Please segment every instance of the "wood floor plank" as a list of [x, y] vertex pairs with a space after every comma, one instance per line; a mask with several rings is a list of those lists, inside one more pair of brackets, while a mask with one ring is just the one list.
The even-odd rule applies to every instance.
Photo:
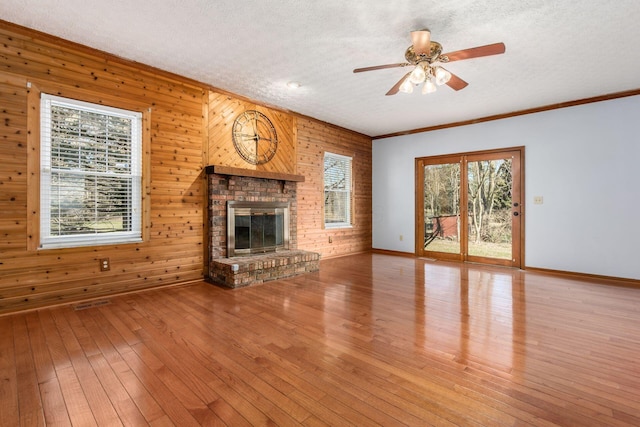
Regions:
[[39, 426], [45, 426], [44, 412], [41, 401], [33, 355], [31, 348], [27, 326], [25, 318], [13, 317], [13, 331], [15, 354], [15, 359], [17, 386], [17, 396], [21, 421], [22, 425]]
[[177, 395], [168, 387], [163, 382], [150, 367], [146, 365], [145, 360], [138, 355], [135, 351], [130, 351], [122, 354], [124, 360], [139, 379], [144, 381], [145, 385], [148, 390], [154, 397], [163, 410], [171, 419], [176, 425], [187, 426], [199, 426], [198, 422], [179, 399], [181, 397], [179, 393]]
[[73, 365], [60, 332], [55, 323], [54, 316], [55, 309], [50, 310], [39, 311], [40, 321], [56, 374], [57, 381], [65, 403], [71, 423], [77, 425], [84, 425], [88, 426], [97, 425], [89, 404], [83, 391], [82, 386]]
[[[295, 407], [297, 412], [300, 407], [307, 407], [308, 410], [293, 417], [300, 420], [308, 416], [308, 411], [313, 411], [317, 409], [317, 402], [326, 395], [312, 384], [304, 380], [300, 377], [301, 371], [281, 358], [277, 358], [273, 366], [269, 366], [269, 369], [265, 369], [267, 358], [264, 349], [267, 347], [262, 347], [261, 356], [255, 356], [255, 364], [251, 365], [250, 362], [244, 363], [246, 367], [262, 378], [296, 403]], [[249, 342], [238, 343], [217, 349], [220, 351], [225, 351], [231, 349], [239, 349], [243, 346], [245, 355], [252, 355], [252, 349], [256, 348], [253, 344], [260, 347], [259, 340], [255, 334], [251, 333], [246, 333], [249, 338]], [[307, 399], [298, 399], [292, 398], [292, 387], [295, 389], [294, 393], [301, 391], [310, 396], [313, 403], [310, 408], [305, 403]], [[196, 341], [195, 344], [200, 349], [208, 347], [206, 343]], [[335, 426], [340, 417], [333, 418], [329, 415], [329, 418]], [[327, 417], [330, 410], [323, 411], [324, 416]], [[216, 331], [213, 330], [208, 333], [216, 335]], [[180, 302], [176, 300], [174, 302], [177, 306]], [[287, 411], [292, 411], [292, 408], [288, 408]], [[283, 403], [280, 398], [280, 401], [275, 403]], [[270, 352], [268, 356], [274, 356]], [[286, 409], [286, 404], [282, 406]]]
[[[215, 383], [219, 380], [195, 358], [188, 348], [181, 345], [180, 332], [174, 330], [160, 318], [153, 314], [160, 302], [156, 300], [153, 304], [147, 305], [148, 309], [144, 311], [144, 315], [139, 321], [142, 327], [138, 332], [145, 346], [153, 352], [153, 356], [161, 366], [165, 366], [169, 369], [178, 377], [189, 384], [189, 390], [206, 405], [207, 409], [197, 404], [189, 410], [201, 424], [214, 425], [241, 425], [246, 421], [210, 386], [211, 382]], [[178, 326], [183, 327], [183, 322]], [[137, 309], [141, 308], [136, 304]]]
[[[311, 384], [315, 383], [323, 389], [323, 397], [337, 389], [346, 389], [346, 393], [353, 394], [353, 398], [365, 403], [370, 406], [366, 412], [370, 414], [380, 411], [397, 421], [411, 426], [425, 420], [425, 409], [423, 405], [403, 401], [389, 391], [386, 386], [372, 388], [372, 377], [376, 376], [382, 383], [388, 376], [384, 374], [378, 378], [379, 370], [374, 374], [369, 375], [366, 369], [360, 364], [347, 366], [342, 359], [344, 355], [338, 354], [327, 356], [327, 352], [316, 352], [312, 344], [313, 340], [304, 340], [299, 334], [296, 339], [305, 342], [306, 346], [290, 347], [283, 348], [270, 344], [269, 349], [275, 354], [285, 360], [289, 359], [293, 363], [301, 367], [300, 379], [306, 381]], [[316, 372], [324, 372], [323, 382], [316, 381]], [[434, 415], [431, 422], [444, 422], [444, 420]]]
[[[255, 330], [260, 327], [257, 323], [253, 329], [241, 335], [234, 336], [234, 341], [217, 350], [231, 353], [240, 352], [239, 357], [234, 357], [240, 364], [272, 386], [283, 395], [289, 395], [292, 390], [303, 391], [311, 396], [316, 403], [326, 395], [311, 383], [301, 378], [302, 371], [294, 365], [289, 363], [283, 358], [279, 358], [274, 362], [273, 367], [267, 364], [270, 357], [275, 355], [265, 351], [266, 347]], [[298, 422], [302, 422], [314, 408], [303, 409], [304, 403], [290, 398], [289, 402], [277, 393], [270, 393], [273, 402], [293, 416]], [[224, 335], [228, 332], [213, 330], [208, 333], [224, 341]], [[225, 322], [227, 328], [233, 328], [235, 324], [230, 324], [231, 319], [226, 317]], [[207, 348], [207, 343], [198, 341], [197, 345], [201, 348]], [[278, 340], [273, 334], [269, 336], [269, 341]], [[173, 302], [179, 305], [179, 300]]]
[[102, 350], [105, 349], [107, 354], [112, 354], [116, 351], [111, 346], [101, 347], [96, 340], [105, 340], [104, 336], [88, 312], [68, 311], [67, 316], [69, 320], [69, 324], [73, 326], [76, 337], [80, 345], [108, 398], [122, 423], [128, 426], [144, 426], [148, 423], [131, 398], [108, 362]]
[[203, 283], [113, 297], [109, 303], [76, 311], [66, 306], [0, 317], [1, 422], [11, 425], [194, 425], [415, 426], [640, 426], [640, 309], [640, 289], [610, 281], [586, 280], [537, 272], [366, 253], [323, 261], [319, 272], [234, 290]]
[[127, 426], [144, 426], [149, 424], [121, 383], [111, 367], [101, 354], [89, 355], [89, 362], [99, 379], [122, 423]]
[[[358, 401], [354, 399], [348, 399], [348, 406], [339, 401], [332, 400], [329, 398], [325, 398], [324, 401], [328, 401], [327, 406], [334, 408], [334, 410], [340, 410], [341, 407], [343, 412], [341, 416], [349, 420], [349, 415], [345, 412], [345, 408], [353, 409], [354, 405], [358, 407]], [[370, 416], [374, 416], [378, 410], [366, 403], [362, 406], [367, 408], [366, 413]], [[424, 406], [424, 401], [419, 401], [416, 405], [420, 414], [424, 416], [427, 415], [423, 408]], [[356, 425], [362, 424], [363, 420], [356, 417], [353, 421]], [[386, 414], [379, 413], [377, 418], [386, 418]], [[273, 338], [274, 334], [271, 330], [269, 333], [269, 339]], [[257, 322], [256, 328], [261, 327], [258, 325], [265, 324], [262, 322]], [[290, 348], [286, 352], [291, 353]], [[251, 334], [251, 332], [247, 332], [246, 335]], [[317, 349], [313, 349], [311, 351], [313, 352]], [[312, 376], [310, 380], [314, 380]]]
[[[425, 392], [416, 402], [416, 407], [423, 408], [428, 405], [429, 398], [422, 398], [422, 396], [428, 396], [436, 394], [438, 387], [439, 391], [438, 405], [441, 405], [443, 400], [446, 401], [448, 396], [454, 399], [447, 404], [448, 408], [453, 408], [455, 404], [455, 393], [451, 393], [444, 387], [432, 382], [425, 385]], [[375, 354], [367, 360], [359, 360], [357, 364], [359, 369], [365, 369], [370, 365], [372, 370], [376, 370], [380, 372], [386, 372], [385, 377], [389, 378], [394, 375], [393, 368], [387, 363], [388, 358], [383, 354]], [[347, 347], [339, 346], [343, 339], [352, 343], [357, 338], [347, 330], [346, 336], [338, 340], [339, 333], [335, 332], [334, 341], [339, 354], [345, 355], [350, 353]], [[352, 382], [347, 389], [356, 391], [358, 390], [353, 381], [350, 380], [351, 376], [348, 372], [341, 372], [337, 374], [341, 380], [333, 380], [337, 383], [332, 387], [335, 388], [341, 381], [344, 385], [346, 381]], [[482, 413], [476, 413], [478, 425], [486, 425], [497, 421], [491, 418], [482, 418]], [[452, 413], [447, 416], [451, 421], [459, 422], [465, 419], [468, 424], [474, 422], [468, 417], [457, 416]], [[308, 327], [301, 334], [309, 333], [311, 343], [314, 337], [318, 334], [317, 331], [310, 332]], [[467, 401], [464, 410], [473, 409], [473, 401]], [[507, 416], [507, 420], [501, 419], [503, 423], [510, 423], [514, 420]], [[325, 375], [324, 380], [330, 383], [332, 377]], [[372, 414], [377, 411], [371, 407], [366, 413]], [[394, 383], [400, 383], [402, 378], [393, 378]], [[314, 356], [305, 354], [304, 360]], [[494, 414], [500, 418], [504, 418], [504, 414]], [[313, 353], [317, 350], [312, 348], [310, 352], [304, 353]], [[357, 401], [350, 400], [351, 406]], [[405, 362], [402, 369], [406, 369], [407, 365]], [[385, 363], [379, 363], [379, 360], [385, 360]], [[326, 371], [327, 367], [322, 369]], [[422, 412], [423, 417], [426, 414]], [[336, 406], [335, 402], [332, 406]]]
[[[51, 379], [39, 384], [41, 399], [45, 416], [45, 422], [47, 426], [71, 426], [71, 422], [68, 408], [66, 407], [61, 388], [56, 377]], [[20, 424], [25, 425], [26, 420], [20, 419]], [[9, 421], [10, 419], [6, 418], [5, 420]]]
[[[301, 421], [308, 417], [309, 413], [301, 407], [283, 397], [294, 388], [285, 381], [280, 381], [278, 376], [269, 375], [267, 380], [261, 381], [261, 373], [265, 371], [261, 365], [261, 359], [246, 350], [248, 346], [241, 342], [230, 343], [210, 349], [206, 339], [194, 339], [194, 343], [201, 351], [210, 352], [217, 350], [221, 359], [226, 354], [232, 354], [237, 353], [232, 362], [228, 359], [221, 360], [220, 363], [227, 363], [233, 367], [235, 375], [232, 382], [236, 386], [242, 388], [244, 392], [253, 395], [255, 392], [245, 386], [253, 387], [258, 392], [271, 397], [272, 403], [266, 401], [258, 405], [265, 410], [265, 414], [288, 423]], [[186, 325], [182, 322], [172, 325], [180, 330]], [[216, 331], [203, 329], [202, 334], [216, 334]], [[190, 330], [197, 329], [199, 325], [191, 325]], [[174, 304], [180, 304], [177, 300]], [[164, 310], [170, 310], [169, 306]], [[247, 376], [247, 372], [252, 373]], [[291, 420], [290, 415], [295, 421]]]
[[[73, 369], [95, 420], [98, 425], [110, 425], [112, 426], [123, 425], [101, 383], [78, 340], [76, 334], [79, 333], [86, 339], [86, 332], [77, 319], [74, 312], [70, 310], [53, 310], [53, 319], [57, 327], [71, 361]], [[74, 327], [69, 323], [68, 318], [76, 320]]]
[[[120, 397], [131, 402], [126, 404], [134, 419], [138, 418], [137, 411], [131, 407], [131, 403], [137, 408], [147, 424], [151, 424], [157, 420], [164, 418], [166, 414], [154, 397], [146, 388], [144, 382], [138, 379], [121, 356], [120, 351], [130, 351], [129, 346], [110, 321], [114, 317], [109, 308], [84, 312], [91, 317], [84, 316], [84, 322], [95, 341], [109, 367], [124, 390]], [[121, 419], [127, 419], [125, 415], [121, 413]], [[110, 375], [106, 370], [103, 375]], [[115, 383], [113, 387], [120, 388]]]
[[187, 388], [183, 387], [183, 383], [168, 370], [165, 365], [154, 356], [146, 347], [139, 336], [139, 332], [143, 329], [133, 317], [127, 314], [130, 310], [124, 311], [117, 305], [111, 305], [108, 310], [114, 314], [111, 319], [119, 319], [114, 325], [119, 332], [123, 325], [127, 325], [129, 331], [133, 331], [133, 336], [129, 335], [127, 341], [131, 346], [119, 352], [122, 358], [139, 379], [144, 379], [146, 387], [172, 421], [180, 425], [200, 425], [194, 417], [189, 410], [194, 409], [208, 410], [205, 404], [201, 401]]
[[0, 420], [15, 420], [19, 419], [18, 383], [16, 369], [16, 357], [14, 349], [14, 337], [11, 318], [0, 318], [0, 416]]
[[72, 366], [67, 366], [56, 370], [61, 392], [64, 398], [65, 403], [72, 425], [94, 426], [98, 426], [83, 390], [79, 379]]
[[37, 380], [39, 384], [44, 383], [55, 378], [55, 370], [46, 339], [43, 328], [40, 322], [40, 318], [37, 312], [26, 312], [24, 317], [27, 327], [35, 370]]

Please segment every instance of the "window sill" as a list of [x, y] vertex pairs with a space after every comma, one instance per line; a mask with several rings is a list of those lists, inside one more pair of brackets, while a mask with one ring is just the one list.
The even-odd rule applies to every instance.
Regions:
[[352, 229], [354, 225], [350, 224], [325, 224], [324, 227], [326, 229]]

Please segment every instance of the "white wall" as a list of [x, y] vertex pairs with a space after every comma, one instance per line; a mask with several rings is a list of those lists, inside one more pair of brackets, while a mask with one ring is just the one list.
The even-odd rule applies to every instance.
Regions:
[[[477, 124], [373, 141], [373, 248], [413, 253], [415, 228], [414, 159], [419, 157], [525, 145], [525, 266], [625, 278], [640, 279], [640, 186], [638, 163], [640, 159], [640, 95]], [[533, 205], [533, 196], [543, 196], [543, 205]]]

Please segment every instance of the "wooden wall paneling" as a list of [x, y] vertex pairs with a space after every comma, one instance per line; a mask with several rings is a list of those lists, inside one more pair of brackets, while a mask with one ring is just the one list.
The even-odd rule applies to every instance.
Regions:
[[[25, 79], [17, 79], [1, 78], [0, 83], [0, 96], [2, 108], [0, 110], [0, 123], [5, 124], [0, 129], [0, 155], [3, 159], [0, 163], [0, 213], [0, 231], [2, 238], [0, 246], [0, 253], [26, 249], [27, 235], [27, 198], [29, 194], [27, 190], [27, 174], [25, 168], [27, 160], [26, 120], [27, 102], [27, 88]], [[5, 263], [4, 257], [0, 257], [0, 266]]]
[[278, 149], [276, 154], [272, 160], [267, 163], [257, 166], [256, 169], [272, 172], [279, 172], [292, 174], [296, 174], [296, 146], [294, 138], [293, 125], [293, 116], [290, 114], [259, 106], [255, 108], [270, 118], [276, 130], [278, 137]]
[[[209, 204], [209, 180], [207, 175], [203, 169], [200, 175], [202, 186], [202, 190], [201, 199], [203, 204], [202, 215], [202, 226], [204, 242], [202, 249], [203, 263], [203, 273], [204, 277], [209, 277], [209, 260], [211, 256], [208, 242], [210, 230], [208, 202]], [[202, 165], [206, 167], [208, 165], [209, 153], [209, 131], [208, 127], [209, 117], [209, 91], [203, 91], [202, 96], [202, 116], [201, 120], [202, 134]]]
[[245, 110], [250, 109], [252, 104], [229, 96], [209, 91], [208, 128], [209, 137], [208, 150], [208, 165], [219, 165], [250, 169], [255, 169], [255, 166], [250, 165], [242, 160], [236, 152], [232, 142], [232, 129], [233, 123], [236, 117]]
[[149, 159], [151, 158], [151, 113], [149, 108], [148, 110], [143, 112], [142, 123], [143, 128], [142, 141], [142, 154], [143, 158], [142, 167], [142, 186], [141, 190], [142, 204], [142, 237], [143, 241], [149, 241], [150, 237], [151, 209], [151, 168]]
[[[0, 130], [0, 208], [3, 213], [0, 246], [0, 313], [106, 295], [130, 290], [183, 282], [203, 278], [203, 216], [206, 209], [203, 173], [203, 96], [207, 93], [202, 87], [160, 74], [99, 52], [94, 55], [89, 48], [74, 48], [71, 42], [56, 43], [54, 37], [38, 38], [36, 33], [0, 22], [0, 103], [3, 107], [0, 114], [5, 124]], [[141, 111], [145, 116], [147, 162], [142, 170], [146, 180], [144, 194], [148, 208], [143, 243], [53, 250], [36, 250], [37, 242], [28, 244], [29, 237], [38, 234], [38, 158], [39, 138], [35, 134], [31, 146], [27, 146], [27, 134], [39, 128], [38, 111], [27, 112], [28, 105], [38, 103], [32, 96], [40, 91]], [[100, 258], [111, 258], [111, 271], [100, 272], [98, 266]], [[25, 82], [30, 82], [37, 90], [29, 91]]]
[[[6, 29], [7, 26], [0, 22], [0, 53], [5, 55], [0, 63], [0, 71], [21, 75], [27, 75], [29, 78], [67, 87], [83, 88], [104, 95], [122, 98], [123, 103], [135, 96], [157, 105], [175, 106], [189, 98], [197, 99], [199, 95], [193, 92], [193, 86], [180, 81], [160, 78], [143, 67], [139, 68], [122, 64], [117, 57], [102, 58], [102, 53], [91, 54], [84, 52], [87, 48], [76, 50], [58, 46], [53, 43], [30, 38], [27, 28], [19, 34]], [[148, 97], [150, 92], [154, 94], [153, 98]]]
[[[365, 136], [310, 119], [297, 118], [296, 132], [297, 136], [297, 167], [298, 173], [305, 176], [305, 182], [298, 185], [298, 248], [320, 252], [323, 258], [327, 258], [371, 250], [372, 245], [371, 188], [371, 173], [372, 163], [370, 138]], [[352, 214], [353, 228], [325, 229], [322, 214], [324, 207], [323, 159], [325, 151], [352, 157], [353, 177], [353, 207]]]
[[[208, 123], [209, 141], [208, 147], [209, 165], [219, 165], [244, 169], [296, 174], [296, 146], [293, 129], [293, 115], [253, 103], [211, 91], [209, 97]], [[245, 161], [236, 153], [232, 139], [232, 127], [237, 116], [243, 112], [250, 109], [254, 109], [263, 113], [271, 120], [277, 132], [279, 143], [277, 152], [273, 159], [266, 164], [258, 165], [253, 165]]]

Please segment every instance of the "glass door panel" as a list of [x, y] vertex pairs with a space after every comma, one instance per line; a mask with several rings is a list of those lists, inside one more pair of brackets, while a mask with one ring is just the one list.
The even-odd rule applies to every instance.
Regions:
[[500, 159], [471, 161], [467, 161], [467, 177], [468, 181], [467, 190], [468, 236], [468, 255], [473, 256], [512, 260], [512, 162], [511, 158]]
[[423, 207], [424, 231], [423, 250], [428, 251], [456, 254], [461, 254], [460, 201], [460, 162], [452, 163], [437, 164], [424, 166], [423, 174], [424, 196]]

